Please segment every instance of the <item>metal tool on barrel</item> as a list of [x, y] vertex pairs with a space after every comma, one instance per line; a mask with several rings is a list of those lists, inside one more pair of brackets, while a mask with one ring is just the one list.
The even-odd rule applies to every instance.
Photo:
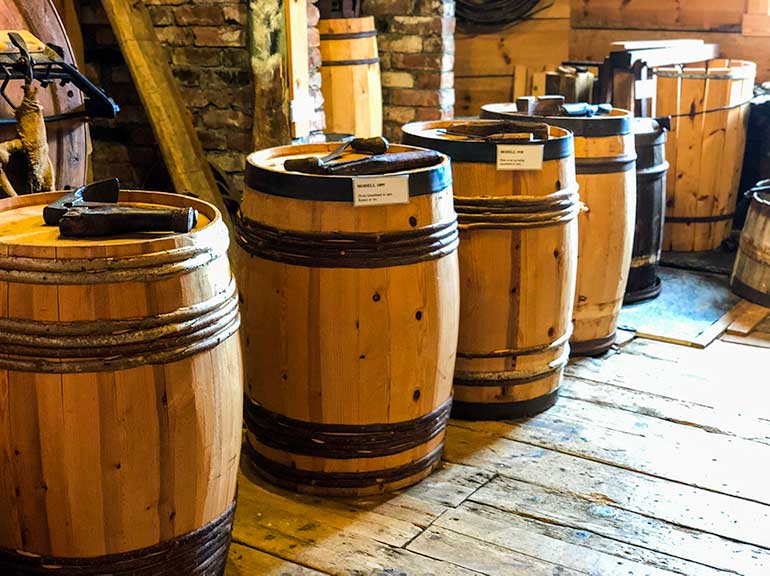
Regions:
[[[329, 154], [323, 157], [313, 156], [285, 160], [283, 166], [285, 170], [295, 172], [318, 175], [347, 176], [354, 176], [384, 174], [432, 166], [442, 161], [442, 156], [437, 152], [430, 150], [418, 150], [396, 153], [388, 153], [389, 143], [386, 138], [380, 136], [369, 138], [356, 138], [344, 143]], [[349, 150], [365, 155], [364, 157], [345, 161], [332, 162], [345, 154]]]
[[157, 208], [118, 204], [120, 189], [118, 179], [109, 179], [84, 186], [64, 195], [44, 208], [43, 217], [46, 225], [59, 227], [61, 235], [67, 237], [96, 237], [145, 232], [167, 232], [186, 233], [191, 231], [197, 223], [198, 212], [191, 207], [177, 208]]

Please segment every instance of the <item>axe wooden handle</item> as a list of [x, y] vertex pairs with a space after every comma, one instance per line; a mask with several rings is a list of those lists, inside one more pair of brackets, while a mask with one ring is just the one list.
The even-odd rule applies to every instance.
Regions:
[[191, 231], [197, 223], [197, 211], [191, 208], [177, 208], [165, 209], [122, 207], [117, 206], [101, 208], [74, 208], [66, 213], [59, 221], [59, 228], [62, 236], [73, 237], [90, 237], [107, 236], [140, 232], [170, 232], [185, 233]]
[[441, 162], [443, 158], [441, 154], [432, 150], [417, 150], [406, 152], [377, 155], [353, 161], [326, 165], [326, 173], [330, 175], [346, 176], [385, 174], [433, 166]]

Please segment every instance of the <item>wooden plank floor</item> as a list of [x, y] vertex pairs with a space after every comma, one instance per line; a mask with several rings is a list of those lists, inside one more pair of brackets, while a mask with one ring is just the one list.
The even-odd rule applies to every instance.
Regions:
[[268, 485], [244, 465], [227, 575], [316, 576], [325, 574], [366, 576], [661, 575], [712, 576], [716, 574], [770, 576], [770, 348], [770, 319], [741, 341], [726, 336], [701, 350], [636, 338], [601, 359], [583, 359], [570, 364], [559, 403], [546, 413], [525, 421], [472, 423], [453, 420], [449, 425], [443, 467], [425, 481], [398, 494], [355, 500], [326, 499], [296, 495]]

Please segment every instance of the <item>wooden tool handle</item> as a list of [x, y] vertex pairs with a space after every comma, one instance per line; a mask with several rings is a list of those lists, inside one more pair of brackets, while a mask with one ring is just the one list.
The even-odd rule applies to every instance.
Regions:
[[59, 221], [59, 228], [62, 236], [75, 237], [96, 237], [141, 232], [169, 232], [186, 233], [191, 231], [197, 223], [197, 211], [192, 208], [174, 208], [168, 209], [136, 208], [124, 206], [92, 209], [84, 208], [75, 208], [67, 212]]
[[328, 175], [347, 176], [386, 174], [432, 166], [442, 162], [443, 156], [434, 150], [419, 150], [407, 152], [377, 155], [357, 160], [328, 165], [326, 171]]

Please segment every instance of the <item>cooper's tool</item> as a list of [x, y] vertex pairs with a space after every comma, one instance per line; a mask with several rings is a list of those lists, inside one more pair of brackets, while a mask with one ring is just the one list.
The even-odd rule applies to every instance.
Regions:
[[119, 181], [115, 179], [109, 179], [89, 184], [77, 189], [72, 192], [61, 197], [44, 208], [43, 213], [45, 224], [55, 226], [66, 212], [75, 207], [96, 207], [105, 204], [117, 204], [119, 195]]
[[197, 211], [192, 208], [172, 208], [166, 209], [103, 205], [103, 206], [87, 206], [73, 207], [62, 216], [59, 221], [59, 227], [61, 235], [67, 237], [84, 237], [105, 236], [138, 232], [169, 231], [180, 233], [186, 233], [193, 229], [197, 222]]
[[289, 159], [284, 162], [284, 169], [288, 171], [292, 171], [315, 174], [325, 174], [323, 168], [328, 162], [341, 156], [348, 148], [352, 148], [354, 151], [373, 155], [386, 153], [389, 147], [389, 143], [386, 138], [380, 136], [369, 138], [356, 138], [344, 143], [329, 154], [323, 157], [312, 156], [304, 158], [294, 159]]
[[352, 176], [386, 174], [432, 166], [440, 163], [443, 159], [443, 155], [433, 150], [413, 150], [415, 151], [376, 155], [365, 158], [332, 164], [326, 166], [326, 174], [338, 176]]
[[117, 179], [109, 179], [85, 186], [63, 196], [43, 209], [43, 217], [46, 225], [58, 225], [63, 236], [87, 237], [140, 232], [151, 232], [168, 231], [186, 233], [193, 229], [197, 223], [197, 211], [191, 208], [150, 208], [118, 205], [119, 191], [119, 183]]
[[549, 128], [547, 124], [539, 122], [526, 122], [506, 120], [479, 123], [473, 122], [462, 122], [451, 124], [444, 130], [448, 134], [459, 135], [469, 137], [473, 137], [485, 139], [495, 135], [506, 134], [516, 134], [518, 135], [530, 133], [535, 140], [548, 140]]

